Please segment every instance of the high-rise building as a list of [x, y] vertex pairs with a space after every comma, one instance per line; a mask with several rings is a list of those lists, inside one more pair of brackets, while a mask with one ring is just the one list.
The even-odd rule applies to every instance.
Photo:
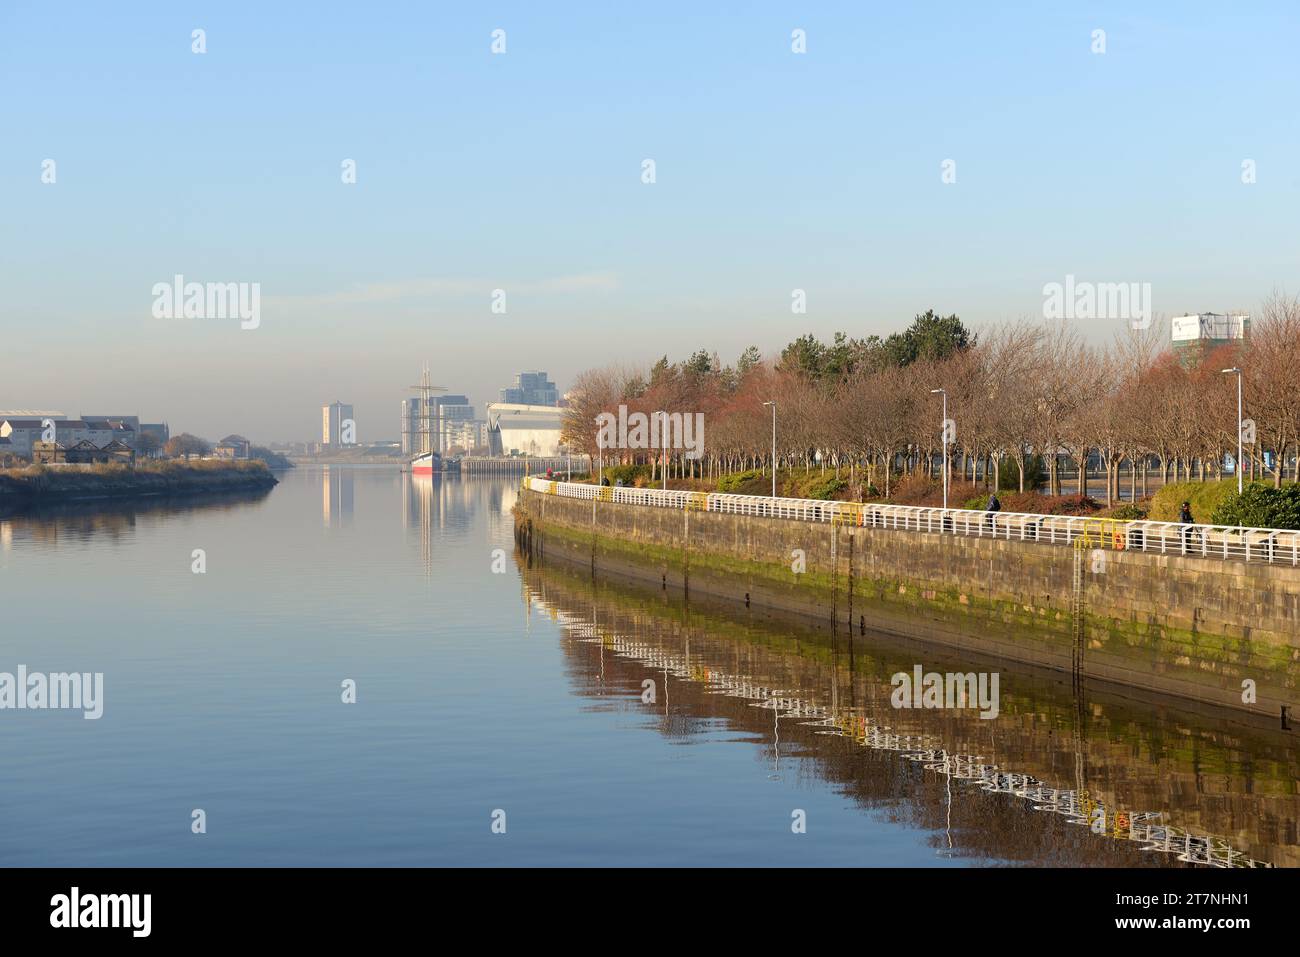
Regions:
[[1248, 332], [1250, 320], [1249, 315], [1236, 314], [1230, 315], [1224, 314], [1204, 313], [1174, 317], [1171, 321], [1171, 338], [1173, 342], [1202, 341], [1221, 343], [1245, 338]]
[[[461, 444], [462, 424], [474, 420], [474, 407], [465, 395], [442, 395], [430, 397], [427, 413], [432, 448], [440, 454]], [[401, 422], [402, 452], [415, 455], [422, 450], [425, 411], [420, 397], [412, 397], [401, 401]]]
[[529, 371], [517, 374], [514, 386], [500, 389], [500, 402], [507, 404], [543, 406], [559, 406], [559, 392], [557, 386], [549, 378], [545, 371]]
[[1246, 339], [1249, 332], [1250, 316], [1241, 314], [1224, 314], [1204, 313], [1173, 317], [1171, 321], [1171, 341], [1174, 352], [1185, 365], [1195, 365], [1211, 351], [1219, 347]]
[[337, 401], [322, 407], [322, 445], [334, 447], [357, 444], [353, 406]]

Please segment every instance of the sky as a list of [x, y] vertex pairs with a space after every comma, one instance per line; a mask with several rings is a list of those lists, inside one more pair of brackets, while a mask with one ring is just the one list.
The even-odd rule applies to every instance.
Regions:
[[[889, 334], [926, 309], [958, 314], [973, 328], [1042, 312], [1047, 282], [1148, 282], [1157, 314], [1252, 309], [1273, 290], [1299, 290], [1300, 125], [1296, 121], [1298, 5], [1291, 3], [482, 3], [46, 3], [4, 0], [0, 27], [0, 408], [51, 408], [74, 414], [135, 414], [213, 439], [234, 431], [262, 441], [319, 439], [320, 406], [337, 399], [354, 404], [359, 440], [397, 439], [399, 403], [427, 360], [434, 380], [482, 407], [522, 369], [545, 369], [564, 391], [582, 369], [716, 351], [725, 364], [753, 343], [769, 356], [802, 333]], [[228, 317], [155, 316], [156, 283], [258, 283], [260, 308], [256, 329]], [[1080, 320], [1090, 337], [1109, 338], [1114, 321]], [[805, 290], [806, 314], [792, 313], [793, 290]], [[804, 30], [806, 53], [792, 51], [792, 30]]]

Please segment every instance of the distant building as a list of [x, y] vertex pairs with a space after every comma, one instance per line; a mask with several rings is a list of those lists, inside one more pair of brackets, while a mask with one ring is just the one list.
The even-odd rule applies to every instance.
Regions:
[[88, 439], [83, 439], [70, 446], [66, 446], [58, 442], [36, 441], [30, 453], [33, 464], [57, 465], [88, 464], [119, 464], [134, 466], [136, 457], [135, 450], [120, 440], [114, 439], [103, 446], [98, 446]]
[[450, 449], [459, 448], [468, 453], [488, 448], [488, 441], [487, 422], [482, 420], [470, 420], [456, 423], [454, 428], [449, 428], [445, 434], [446, 447]]
[[222, 439], [213, 449], [213, 456], [220, 459], [235, 460], [245, 460], [250, 457], [251, 447], [251, 441], [239, 435], [231, 435]]
[[35, 442], [43, 440], [44, 424], [48, 420], [55, 428], [53, 442], [69, 450], [80, 442], [88, 440], [97, 448], [102, 448], [114, 441], [119, 441], [135, 450], [141, 429], [138, 416], [119, 416], [85, 415], [78, 419], [69, 419], [63, 412], [31, 410], [22, 414], [0, 413], [0, 436], [9, 437], [13, 451], [26, 455], [30, 453]]
[[1240, 314], [1234, 315], [1206, 313], [1174, 317], [1171, 321], [1171, 344], [1176, 355], [1185, 363], [1195, 362], [1215, 348], [1244, 340], [1249, 336], [1250, 316]]
[[133, 418], [138, 426], [138, 418], [129, 416], [127, 420], [83, 417], [86, 427], [87, 439], [102, 448], [112, 441], [117, 441], [135, 449], [138, 428], [130, 423]]
[[514, 386], [500, 389], [500, 400], [502, 404], [541, 406], [556, 407], [559, 403], [559, 390], [544, 371], [530, 371], [517, 374]]
[[140, 430], [140, 421], [138, 416], [91, 415], [82, 414], [81, 418], [86, 421], [104, 421], [125, 426], [129, 426], [133, 437], [139, 434]]
[[[331, 447], [356, 444], [355, 425], [353, 405], [336, 402], [322, 407], [322, 444]], [[346, 431], [348, 441], [344, 441]]]
[[65, 413], [49, 410], [0, 410], [0, 421], [8, 419], [18, 419], [27, 420], [31, 419], [40, 420], [48, 418], [55, 420], [65, 420], [69, 417]]
[[165, 423], [142, 423], [139, 428], [138, 439], [142, 438], [147, 435], [153, 436], [157, 441], [157, 445], [159, 449], [166, 445], [170, 438], [169, 426]]
[[493, 454], [543, 456], [556, 456], [559, 451], [564, 411], [556, 406], [504, 403], [492, 403], [487, 406], [491, 444], [495, 446], [499, 437], [500, 446], [493, 449]]
[[[466, 395], [449, 395], [430, 397], [427, 413], [429, 420], [428, 424], [433, 450], [441, 454], [453, 447], [460, 445], [461, 434], [464, 423], [474, 419], [474, 408]], [[401, 451], [408, 454], [416, 454], [422, 450], [425, 411], [420, 397], [412, 397], [401, 401]]]
[[[35, 443], [39, 441], [49, 441], [68, 448], [83, 440], [91, 438], [91, 429], [86, 421], [62, 419], [54, 420], [47, 417], [40, 419], [6, 419], [0, 423], [0, 437], [10, 438], [14, 453], [29, 457]], [[49, 421], [54, 431], [50, 438], [45, 437], [45, 421]], [[113, 436], [109, 435], [104, 441], [109, 441]]]

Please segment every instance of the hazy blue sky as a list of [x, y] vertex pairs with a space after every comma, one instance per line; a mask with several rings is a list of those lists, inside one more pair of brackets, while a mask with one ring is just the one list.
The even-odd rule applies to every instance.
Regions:
[[[437, 381], [483, 405], [522, 368], [545, 368], [564, 389], [583, 367], [711, 349], [729, 361], [751, 342], [769, 353], [802, 332], [888, 333], [930, 306], [976, 325], [1042, 312], [1043, 284], [1065, 279], [1150, 282], [1158, 312], [1251, 308], [1274, 287], [1297, 288], [1300, 141], [1296, 3], [724, 3], [499, 3], [5, 3], [0, 9], [0, 405], [138, 414], [212, 437], [236, 430], [260, 440], [318, 437], [320, 405], [336, 398], [355, 403], [361, 439], [397, 437], [397, 404], [427, 358]], [[153, 318], [151, 286], [178, 273], [193, 281], [261, 283], [261, 328], [245, 332], [235, 320]], [[790, 314], [793, 288], [807, 290], [808, 315]], [[506, 289], [508, 314], [491, 314], [491, 289]], [[791, 53], [792, 29], [807, 31], [807, 54]], [[357, 184], [341, 183], [342, 160], [357, 161]], [[192, 29], [206, 30], [207, 53], [191, 53]], [[657, 183], [641, 183], [643, 159], [656, 160]], [[1241, 183], [1242, 160], [1255, 160], [1258, 182]], [[956, 160], [957, 183], [941, 182], [943, 160]], [[1092, 53], [1092, 30], [1106, 30], [1106, 53]], [[43, 160], [55, 159], [57, 182], [41, 183]], [[489, 49], [496, 28], [506, 30], [506, 54]]]

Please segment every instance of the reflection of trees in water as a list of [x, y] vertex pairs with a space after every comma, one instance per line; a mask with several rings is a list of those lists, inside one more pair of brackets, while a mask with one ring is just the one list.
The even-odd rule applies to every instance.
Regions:
[[[527, 572], [528, 596], [562, 626], [579, 693], [623, 703], [647, 675], [664, 684], [655, 711], [661, 733], [683, 738], [709, 729], [719, 716], [764, 737], [768, 778], [780, 781], [791, 766], [782, 756], [802, 758], [792, 766], [839, 785], [862, 805], [935, 832], [940, 853], [1052, 864], [1165, 865], [1173, 861], [1232, 867], [1293, 863], [1297, 804], [1294, 792], [1269, 795], [1267, 784], [1245, 776], [1231, 780], [1231, 793], [1189, 793], [1180, 785], [1198, 777], [1205, 761], [1223, 768], [1236, 763], [1231, 742], [1208, 747], [1205, 728], [1188, 728], [1182, 716], [1147, 715], [1148, 727], [1137, 727], [1121, 705], [1098, 704], [1076, 709], [1074, 700], [1028, 700], [1002, 692], [1004, 721], [983, 721], [949, 711], [900, 712], [889, 705], [888, 671], [870, 644], [853, 655], [859, 671], [848, 669], [850, 640], [799, 636], [700, 615], [659, 595], [589, 583], [550, 569]], [[1197, 758], [1188, 766], [1150, 752], [1152, 743], [1185, 747], [1194, 741]], [[1294, 751], [1270, 743], [1259, 756], [1294, 765]], [[1140, 789], [1088, 786], [1089, 773], [1094, 782], [1147, 785]], [[973, 800], [972, 790], [1016, 801]], [[1071, 728], [1086, 712], [1090, 726]]]
[[273, 489], [257, 489], [248, 491], [194, 494], [169, 498], [145, 498], [128, 501], [106, 499], [38, 506], [0, 516], [0, 543], [8, 544], [25, 540], [43, 544], [71, 541], [87, 542], [93, 539], [121, 540], [131, 537], [138, 526], [162, 525], [175, 516], [186, 513], [230, 511], [261, 503]]

